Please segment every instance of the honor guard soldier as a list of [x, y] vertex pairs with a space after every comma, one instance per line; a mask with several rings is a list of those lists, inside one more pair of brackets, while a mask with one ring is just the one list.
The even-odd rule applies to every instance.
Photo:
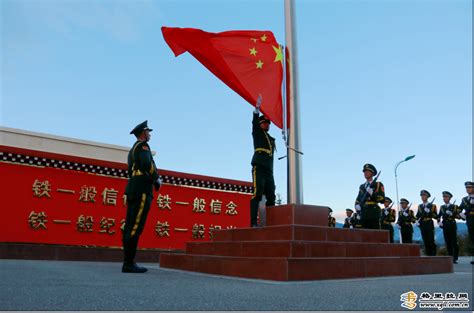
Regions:
[[332, 215], [333, 210], [330, 208], [328, 208], [328, 226], [331, 227], [336, 227], [336, 220]]
[[434, 198], [432, 202], [427, 202], [431, 195], [427, 190], [421, 190], [420, 195], [423, 203], [419, 205], [416, 215], [417, 221], [416, 225], [420, 227], [421, 233], [425, 248], [425, 254], [428, 256], [435, 256], [437, 248], [435, 241], [434, 224], [433, 219], [437, 219], [437, 209], [435, 204], [433, 204]]
[[408, 207], [409, 201], [404, 198], [400, 199], [401, 208], [399, 212], [397, 223], [397, 227], [399, 228], [401, 233], [402, 243], [412, 243], [413, 231], [413, 226], [412, 224], [416, 222], [416, 219], [413, 210]]
[[137, 140], [129, 152], [128, 157], [128, 175], [129, 179], [125, 191], [127, 202], [127, 211], [123, 236], [124, 264], [123, 262], [122, 272], [133, 273], [145, 273], [147, 269], [137, 265], [134, 261], [137, 249], [139, 238], [143, 230], [152, 201], [153, 197], [153, 189], [158, 190], [161, 185], [161, 183], [148, 141], [151, 137], [150, 133], [152, 129], [148, 128], [147, 121], [136, 126], [130, 133], [136, 136]]
[[383, 203], [385, 196], [383, 184], [373, 177], [377, 175], [377, 169], [371, 164], [364, 164], [363, 171], [366, 182], [360, 186], [358, 195], [356, 199], [355, 206], [356, 212], [360, 215], [362, 227], [366, 229], [380, 229], [380, 208], [377, 203]]
[[259, 116], [262, 98], [259, 96], [253, 116], [252, 125], [252, 131], [254, 150], [253, 158], [251, 162], [252, 168], [253, 185], [254, 189], [250, 204], [251, 209], [250, 220], [251, 227], [257, 227], [258, 207], [263, 195], [266, 197], [266, 206], [275, 206], [275, 185], [273, 173], [273, 166], [275, 146], [275, 139], [268, 134], [271, 122], [264, 116]]
[[450, 201], [453, 196], [450, 192], [446, 191], [442, 192], [444, 204], [440, 206], [438, 217], [438, 224], [443, 230], [444, 239], [446, 244], [447, 250], [449, 255], [453, 257], [453, 263], [457, 263], [458, 257], [459, 248], [457, 238], [457, 229], [456, 218], [460, 220], [459, 212], [460, 214], [459, 208], [455, 204], [451, 204]]
[[381, 229], [388, 230], [389, 230], [390, 236], [390, 243], [394, 242], [393, 238], [394, 236], [394, 229], [392, 223], [395, 222], [395, 210], [391, 208], [392, 206], [392, 201], [389, 197], [385, 197], [384, 203], [384, 207], [381, 212], [381, 216], [380, 220], [381, 224]]
[[349, 208], [348, 208], [344, 211], [346, 211], [346, 217], [344, 221], [343, 228], [353, 228], [352, 221], [353, 210]]
[[[469, 195], [463, 198], [459, 208], [462, 212], [460, 213], [460, 217], [466, 220], [467, 227], [470, 240], [472, 245], [474, 245], [474, 182], [470, 181], [465, 182], [466, 191]], [[471, 264], [474, 264], [474, 261], [471, 261]]]

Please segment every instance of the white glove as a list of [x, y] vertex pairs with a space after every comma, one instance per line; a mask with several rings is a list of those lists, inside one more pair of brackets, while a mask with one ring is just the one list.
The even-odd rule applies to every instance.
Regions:
[[465, 214], [461, 212], [459, 215], [462, 219], [466, 219], [466, 215]]
[[387, 215], [389, 214], [388, 210], [384, 210], [384, 215], [388, 216]]
[[353, 229], [353, 226], [351, 224], [349, 228], [352, 229]]
[[356, 211], [361, 211], [361, 206], [358, 204], [356, 204], [355, 207]]
[[401, 225], [397, 224], [397, 228], [400, 229], [401, 229]]
[[260, 108], [262, 101], [262, 97], [260, 93], [256, 104], [255, 111], [253, 111], [257, 114], [261, 113], [260, 112]]
[[361, 219], [360, 215], [357, 215], [356, 219], [359, 220]]
[[427, 213], [431, 212], [430, 211], [430, 209], [426, 207], [425, 206], [424, 211]]
[[419, 227], [420, 225], [418, 221], [414, 224]]
[[369, 185], [369, 188], [368, 186], [366, 190], [371, 196], [373, 194], [373, 190]]
[[448, 216], [452, 216], [453, 215], [452, 211], [448, 210], [445, 212]]
[[443, 222], [441, 221], [438, 223], [440, 227], [443, 227]]
[[474, 204], [474, 198], [470, 198], [470, 204]]
[[407, 217], [410, 215], [406, 212], [403, 212], [403, 214], [406, 218]]

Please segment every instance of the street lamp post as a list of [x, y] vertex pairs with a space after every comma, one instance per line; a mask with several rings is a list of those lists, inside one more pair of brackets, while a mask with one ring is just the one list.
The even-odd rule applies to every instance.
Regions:
[[[398, 179], [397, 172], [398, 166], [402, 163], [410, 160], [414, 158], [415, 156], [416, 155], [412, 155], [405, 158], [406, 159], [399, 161], [395, 166], [395, 170], [394, 168], [395, 174], [396, 187], [397, 205], [397, 211], [400, 212], [399, 203], [398, 183], [397, 177]], [[402, 240], [401, 231], [399, 228], [399, 243], [402, 243]], [[396, 214], [398, 215], [400, 214]]]

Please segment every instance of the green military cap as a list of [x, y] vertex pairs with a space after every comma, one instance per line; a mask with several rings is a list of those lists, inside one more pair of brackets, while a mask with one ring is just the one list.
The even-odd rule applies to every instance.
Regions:
[[394, 202], [388, 197], [385, 197], [384, 202], [387, 201], [390, 203]]
[[420, 196], [426, 195], [428, 198], [432, 196], [431, 195], [427, 190], [421, 190], [420, 192]]
[[450, 197], [451, 199], [453, 197], [452, 193], [451, 193], [448, 191], [443, 191], [442, 193], [443, 197], [446, 196]]
[[367, 170], [372, 172], [375, 175], [377, 175], [377, 170], [374, 165], [370, 164], [369, 165], [368, 163], [363, 166], [363, 172], [367, 171]]
[[344, 210], [347, 212], [353, 213], [355, 211], [351, 210], [353, 209], [347, 208]]
[[474, 187], [474, 182], [470, 181], [466, 181], [465, 183], [465, 187]]
[[146, 130], [151, 131], [153, 130], [149, 128], [148, 129], [147, 120], [145, 120], [145, 121], [137, 125], [130, 133], [131, 134], [135, 134], [133, 135], [137, 136], [142, 132]]
[[267, 122], [267, 123], [271, 124], [271, 122], [266, 116], [262, 115], [259, 117], [259, 123]]
[[409, 201], [407, 199], [403, 198], [401, 198], [400, 201], [400, 203], [404, 203], [409, 204]]

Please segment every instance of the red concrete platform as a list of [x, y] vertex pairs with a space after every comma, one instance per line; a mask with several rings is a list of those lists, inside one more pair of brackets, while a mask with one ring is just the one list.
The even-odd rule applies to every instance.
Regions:
[[[247, 228], [216, 231], [212, 242], [194, 242], [186, 244], [186, 254], [168, 254], [164, 253], [160, 255], [160, 267], [222, 275], [282, 281], [330, 279], [444, 273], [453, 272], [452, 257], [421, 257], [418, 244], [390, 244], [388, 231], [380, 230], [344, 229], [326, 227], [327, 219], [327, 207], [315, 206], [286, 205], [267, 209], [267, 221], [271, 226], [260, 228]], [[295, 224], [295, 221], [304, 222], [304, 225]]]
[[188, 243], [186, 247], [186, 253], [190, 255], [210, 255], [225, 256], [248, 257], [294, 257], [298, 258], [317, 257], [366, 257], [411, 256], [420, 256], [420, 247], [416, 244], [402, 244], [404, 245], [385, 243], [365, 243], [343, 242], [334, 242], [328, 241], [324, 242], [314, 241], [236, 241], [218, 242]]

